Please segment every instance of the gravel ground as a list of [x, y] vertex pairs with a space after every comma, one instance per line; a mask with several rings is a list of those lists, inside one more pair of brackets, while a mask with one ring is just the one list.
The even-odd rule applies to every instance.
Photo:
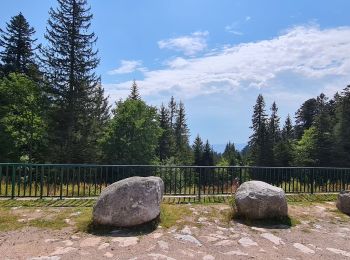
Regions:
[[[291, 217], [299, 223], [292, 227], [284, 225], [247, 225], [237, 221], [226, 221], [220, 217], [221, 212], [228, 211], [229, 207], [224, 204], [194, 205], [180, 205], [176, 207], [185, 207], [192, 213], [182, 221], [178, 221], [175, 225], [169, 228], [160, 227], [149, 233], [140, 235], [121, 230], [116, 230], [100, 235], [95, 235], [76, 231], [73, 215], [80, 212], [70, 213], [72, 217], [65, 220], [69, 226], [58, 230], [53, 230], [49, 228], [36, 228], [29, 225], [24, 228], [0, 233], [0, 259], [44, 259], [48, 260], [69, 259], [150, 259], [201, 259], [205, 260], [220, 259], [318, 259], [350, 259], [350, 217], [338, 212], [333, 201], [324, 203], [302, 204], [289, 205], [289, 212]], [[60, 211], [68, 210], [64, 208], [56, 208], [50, 211], [44, 211], [32, 208], [12, 208], [11, 212], [21, 217], [18, 221], [26, 221], [38, 218], [48, 218]]]

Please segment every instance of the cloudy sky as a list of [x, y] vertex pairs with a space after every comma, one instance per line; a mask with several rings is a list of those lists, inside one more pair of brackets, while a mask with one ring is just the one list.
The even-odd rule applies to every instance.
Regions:
[[[292, 117], [302, 102], [323, 92], [330, 96], [350, 83], [350, 21], [348, 13], [350, 9], [350, 1], [344, 0], [297, 0], [293, 1], [265, 0], [243, 0], [239, 1], [225, 0], [178, 0], [174, 1], [154, 0], [130, 0], [126, 1], [102, 0], [89, 0], [94, 14], [93, 29], [99, 37], [97, 46], [102, 61], [98, 69], [111, 103], [127, 95], [133, 79], [137, 81], [143, 98], [151, 104], [156, 105], [167, 102], [172, 95], [185, 103], [192, 140], [198, 133], [213, 144], [223, 144], [230, 140], [236, 143], [247, 143], [250, 133], [252, 108], [259, 93], [264, 95], [268, 108], [274, 100], [279, 108], [279, 112], [283, 120], [289, 112]], [[12, 16], [22, 11], [37, 32], [36, 36], [39, 42], [44, 42], [43, 38], [49, 7], [57, 5], [54, 0], [2, 0], [0, 12], [0, 28]]]

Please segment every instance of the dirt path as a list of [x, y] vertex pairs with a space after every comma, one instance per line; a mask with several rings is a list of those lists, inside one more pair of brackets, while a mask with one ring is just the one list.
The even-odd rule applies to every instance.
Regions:
[[[283, 225], [267, 226], [249, 226], [236, 221], [226, 222], [222, 213], [228, 210], [228, 206], [222, 204], [212, 205], [178, 205], [179, 209], [185, 207], [191, 214], [170, 228], [158, 227], [155, 231], [143, 235], [117, 230], [99, 236], [81, 232], [75, 232], [73, 216], [80, 214], [69, 208], [71, 219], [64, 219], [69, 225], [60, 230], [53, 230], [46, 228], [27, 227], [11, 231], [0, 233], [0, 253], [1, 259], [48, 259], [54, 260], [63, 259], [165, 259], [201, 259], [205, 260], [220, 259], [344, 259], [350, 259], [350, 217], [342, 214], [337, 211], [333, 202], [306, 205], [293, 205], [289, 206], [290, 215], [299, 223], [292, 227]], [[43, 214], [39, 209], [31, 209], [15, 208], [10, 211], [19, 216], [25, 216], [19, 221], [25, 221], [31, 218], [49, 218], [55, 211]], [[54, 209], [62, 212], [69, 209]]]

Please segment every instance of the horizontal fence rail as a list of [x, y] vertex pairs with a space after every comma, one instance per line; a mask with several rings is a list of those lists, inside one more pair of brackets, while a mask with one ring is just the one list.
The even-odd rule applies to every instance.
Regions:
[[157, 176], [163, 179], [165, 186], [165, 195], [196, 197], [215, 195], [228, 195], [233, 193], [237, 187], [237, 182], [241, 183], [251, 180], [260, 180], [281, 188], [287, 193], [318, 193], [337, 192], [350, 189], [350, 168], [319, 168], [297, 167], [266, 167], [232, 166], [225, 167], [213, 166], [170, 166], [148, 165], [111, 165], [45, 164], [22, 164], [0, 163], [0, 197], [8, 197], [12, 198], [23, 197], [55, 197], [59, 198], [76, 197], [91, 197], [98, 196], [104, 188], [114, 182], [133, 176]]

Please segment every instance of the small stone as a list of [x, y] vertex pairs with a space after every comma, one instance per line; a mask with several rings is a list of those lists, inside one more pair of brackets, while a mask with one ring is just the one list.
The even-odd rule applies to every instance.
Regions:
[[49, 243], [54, 242], [59, 240], [57, 239], [45, 239], [44, 241], [45, 243]]
[[241, 238], [238, 242], [240, 244], [245, 247], [256, 246], [258, 246], [258, 244], [254, 241], [251, 239], [247, 237], [245, 237]]
[[206, 260], [215, 260], [215, 257], [211, 255], [206, 255], [201, 259]]
[[276, 245], [280, 245], [283, 244], [281, 245], [285, 244], [282, 240], [282, 239], [270, 233], [265, 233], [261, 234], [262, 237], [270, 241]]
[[120, 247], [126, 247], [135, 245], [139, 242], [139, 238], [135, 237], [117, 237], [112, 239], [112, 242], [118, 242]]
[[304, 245], [299, 243], [294, 243], [293, 246], [298, 249], [302, 252], [306, 254], [314, 254], [315, 252], [315, 251]]
[[183, 235], [184, 234], [192, 235], [192, 233], [189, 227], [187, 226], [186, 226], [180, 231]]
[[243, 256], [248, 256], [248, 254], [243, 252], [242, 251], [238, 249], [239, 250], [230, 251], [222, 254], [226, 255], [230, 255]]
[[186, 242], [190, 242], [196, 244], [198, 246], [202, 246], [202, 244], [194, 237], [190, 235], [174, 234], [176, 235], [174, 235], [176, 239]]
[[350, 252], [345, 251], [340, 249], [330, 248], [326, 248], [327, 250], [333, 253], [341, 255], [346, 257], [350, 257]]
[[89, 237], [91, 238], [87, 238], [80, 242], [80, 247], [94, 247], [98, 245], [100, 243], [101, 239], [102, 238], [96, 237]]
[[228, 231], [228, 228], [224, 228], [224, 227], [217, 226], [217, 230], [218, 229], [222, 231]]
[[61, 242], [65, 244], [65, 246], [72, 246], [73, 244], [74, 243], [70, 240], [65, 240]]
[[206, 222], [208, 219], [205, 217], [199, 217], [198, 220], [198, 222]]
[[163, 234], [159, 232], [158, 233], [154, 233], [153, 236], [154, 239], [157, 239], [163, 236]]
[[73, 235], [72, 234], [71, 239], [76, 240], [80, 239], [80, 237], [76, 235]]
[[51, 252], [51, 256], [57, 255], [61, 255], [69, 253], [77, 250], [77, 248], [69, 247], [57, 247], [55, 251], [52, 254]]
[[166, 255], [156, 253], [152, 253], [147, 255], [151, 257], [154, 259], [158, 259], [171, 260], [177, 260], [171, 257], [166, 256]]
[[108, 252], [107, 252], [103, 255], [107, 258], [112, 258], [114, 255], [112, 253]]
[[102, 250], [105, 249], [111, 245], [108, 243], [101, 243], [103, 244], [99, 245], [98, 250]]
[[257, 231], [262, 232], [266, 232], [266, 229], [257, 227], [251, 227], [251, 229]]

